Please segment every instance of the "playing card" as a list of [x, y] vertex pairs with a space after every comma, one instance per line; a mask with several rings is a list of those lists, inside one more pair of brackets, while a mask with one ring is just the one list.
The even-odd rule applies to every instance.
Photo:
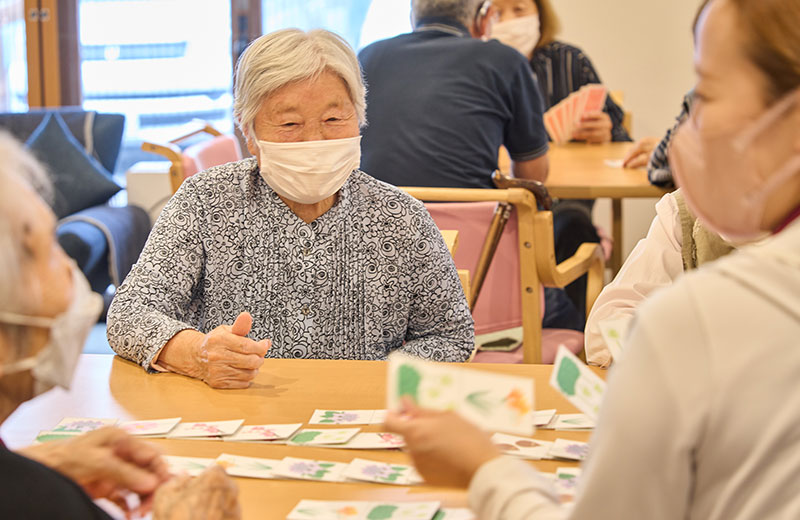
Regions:
[[544, 410], [534, 411], [534, 425], [538, 427], [548, 425], [551, 420], [552, 420], [556, 413], [556, 409], [550, 409]]
[[147, 437], [153, 438], [166, 436], [181, 420], [181, 417], [173, 418], [153, 420], [144, 420], [128, 421], [120, 423], [119, 427], [134, 436]]
[[389, 410], [399, 408], [402, 398], [407, 396], [424, 408], [455, 411], [484, 429], [518, 434], [529, 435], [534, 432], [533, 417], [533, 381], [528, 378], [496, 374], [432, 363], [400, 354], [392, 354], [389, 359], [387, 402]]
[[343, 444], [334, 445], [336, 448], [343, 449], [396, 449], [404, 447], [405, 443], [403, 437], [397, 434], [385, 432], [364, 432], [356, 435], [349, 441]]
[[384, 409], [379, 410], [375, 410], [371, 419], [370, 424], [382, 424], [385, 422], [388, 411]]
[[48, 442], [64, 440], [72, 438], [81, 434], [77, 432], [63, 432], [65, 431], [56, 432], [51, 430], [39, 431], [32, 444], [40, 444]]
[[341, 429], [305, 429], [301, 430], [292, 436], [287, 442], [288, 445], [313, 445], [311, 446], [344, 444], [353, 438], [360, 430], [360, 428], [345, 428]]
[[215, 463], [215, 459], [191, 457], [175, 456], [164, 455], [163, 458], [167, 464], [169, 472], [173, 474], [178, 475], [185, 473], [191, 476], [196, 476]]
[[[440, 502], [376, 502], [354, 501], [331, 501], [301, 500], [289, 514], [286, 520], [431, 520], [439, 509]], [[468, 517], [454, 517], [453, 520], [468, 520]]]
[[222, 436], [232, 435], [237, 431], [244, 421], [242, 418], [238, 420], [198, 422], [179, 423], [167, 436], [169, 438], [218, 438]]
[[288, 478], [307, 480], [335, 482], [340, 482], [344, 480], [343, 474], [349, 464], [344, 463], [285, 457], [273, 471], [275, 475]]
[[[317, 409], [307, 424], [321, 424], [319, 425], [330, 424], [339, 425], [344, 424], [348, 425], [375, 424], [374, 417], [377, 412], [385, 412], [385, 410], [323, 410]], [[383, 422], [384, 415], [378, 414], [378, 423]]]
[[575, 406], [592, 420], [597, 421], [606, 383], [565, 347], [561, 344], [558, 349], [550, 381], [550, 385], [557, 389], [563, 395]]
[[624, 160], [622, 159], [606, 159], [603, 161], [605, 166], [607, 166], [611, 168], [623, 168]]
[[302, 423], [297, 423], [293, 424], [250, 425], [243, 426], [233, 434], [228, 436], [223, 437], [223, 441], [243, 442], [264, 441], [272, 441], [286, 439], [292, 436], [302, 425]]
[[571, 140], [573, 131], [573, 124], [568, 119], [565, 104], [560, 103], [554, 107], [554, 115], [558, 124], [559, 132], [559, 139], [556, 144], [562, 144]]
[[557, 124], [554, 113], [550, 110], [544, 114], [543, 119], [544, 125], [547, 132], [551, 139], [554, 143], [558, 143], [559, 139], [559, 135], [556, 128]]
[[356, 458], [349, 464], [343, 474], [345, 478], [353, 480], [402, 485], [417, 484], [422, 482], [415, 476], [414, 467], [400, 464], [393, 464]]
[[101, 418], [64, 417], [51, 431], [54, 432], [84, 433], [98, 429], [105, 426], [114, 426], [118, 421], [119, 419]]
[[588, 453], [589, 447], [588, 443], [562, 439], [557, 439], [550, 448], [548, 455], [550, 457], [567, 459], [580, 461], [585, 459]]
[[586, 415], [584, 414], [560, 414], [555, 416], [553, 420], [548, 425], [547, 429], [562, 430], [589, 430], [595, 428], [595, 422]]
[[581, 472], [581, 468], [571, 468], [561, 467], [556, 470], [555, 474], [554, 485], [560, 497], [574, 497]]
[[603, 85], [597, 84], [592, 84], [587, 86], [587, 98], [583, 113], [602, 111], [605, 105], [607, 96], [607, 89]]
[[216, 460], [216, 463], [224, 468], [227, 473], [232, 476], [255, 478], [270, 479], [278, 478], [272, 471], [280, 464], [281, 460], [241, 456], [222, 453]]
[[536, 460], [547, 458], [549, 451], [553, 444], [552, 442], [514, 436], [500, 433], [495, 433], [491, 439], [494, 444], [505, 453], [511, 455], [527, 459]]

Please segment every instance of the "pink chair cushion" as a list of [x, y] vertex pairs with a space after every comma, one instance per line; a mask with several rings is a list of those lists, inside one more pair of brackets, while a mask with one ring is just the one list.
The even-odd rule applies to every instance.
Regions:
[[[578, 355], [584, 347], [584, 334], [573, 330], [565, 329], [543, 329], [542, 334], [542, 364], [551, 364], [554, 362], [558, 346], [562, 344], [575, 354]], [[522, 345], [515, 350], [508, 352], [486, 351], [479, 351], [471, 361], [475, 363], [504, 363], [521, 364], [523, 360]]]
[[212, 167], [240, 160], [242, 156], [238, 141], [233, 135], [221, 135], [191, 146], [184, 150], [184, 156], [192, 158], [197, 163], [197, 171], [202, 171]]
[[198, 167], [197, 162], [194, 158], [183, 154], [182, 157], [182, 162], [184, 175], [184, 179], [189, 177], [199, 172], [200, 168]]

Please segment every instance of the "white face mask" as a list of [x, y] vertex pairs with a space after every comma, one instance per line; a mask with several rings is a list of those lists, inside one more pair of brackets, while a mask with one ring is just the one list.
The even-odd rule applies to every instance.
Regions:
[[4, 366], [0, 367], [0, 377], [24, 371], [31, 370], [35, 383], [34, 395], [39, 395], [56, 386], [69, 389], [75, 369], [86, 339], [102, 310], [103, 301], [101, 296], [91, 291], [88, 282], [78, 268], [73, 264], [73, 276], [74, 298], [65, 312], [54, 318], [28, 316], [11, 313], [0, 313], [0, 322], [17, 325], [50, 328], [50, 335], [47, 345], [35, 356], [22, 359]]
[[492, 30], [492, 37], [497, 39], [503, 43], [514, 48], [526, 57], [530, 59], [533, 51], [540, 38], [540, 22], [538, 14], [531, 15], [494, 23]]
[[329, 197], [338, 191], [353, 171], [359, 167], [361, 158], [360, 142], [361, 136], [351, 138], [283, 143], [277, 143], [265, 141], [258, 141], [261, 175], [274, 191], [280, 195], [294, 201], [305, 204], [314, 204]]

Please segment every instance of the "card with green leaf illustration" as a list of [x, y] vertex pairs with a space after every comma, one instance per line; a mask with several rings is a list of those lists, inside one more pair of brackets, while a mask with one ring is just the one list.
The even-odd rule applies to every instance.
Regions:
[[597, 323], [599, 329], [602, 337], [612, 356], [614, 363], [618, 363], [622, 360], [623, 354], [623, 343], [627, 335], [630, 326], [633, 320], [633, 315], [623, 315], [618, 317], [601, 320]]
[[[375, 424], [374, 419], [376, 412], [384, 412], [384, 410], [328, 410], [316, 409], [308, 423], [308, 424], [321, 425], [362, 425]], [[379, 414], [379, 423], [382, 422], [381, 414]]]
[[244, 421], [244, 419], [236, 420], [179, 423], [167, 436], [169, 438], [179, 438], [190, 439], [194, 438], [209, 439], [219, 439], [223, 436], [232, 435], [238, 430]]
[[217, 457], [216, 463], [224, 468], [227, 473], [232, 476], [267, 479], [273, 479], [278, 478], [273, 471], [281, 462], [280, 460], [241, 456], [223, 453]]
[[562, 345], [558, 349], [550, 381], [550, 385], [557, 390], [582, 412], [592, 420], [596, 422], [605, 390], [606, 383], [570, 351]]
[[514, 436], [501, 433], [495, 433], [491, 439], [493, 443], [505, 453], [519, 457], [532, 460], [540, 460], [548, 457], [548, 453], [554, 442], [544, 441], [523, 437]]
[[376, 502], [354, 501], [333, 501], [301, 500], [289, 514], [286, 520], [432, 520], [439, 509], [440, 502]]
[[244, 425], [235, 433], [231, 435], [223, 437], [223, 441], [243, 442], [266, 441], [273, 441], [286, 439], [292, 436], [302, 425], [302, 423], [295, 423], [291, 424], [252, 425]]
[[557, 492], [562, 499], [566, 497], [574, 497], [579, 479], [582, 472], [580, 468], [574, 468], [560, 467], [556, 469], [554, 483]]
[[192, 476], [196, 476], [215, 463], [215, 459], [205, 458], [175, 456], [165, 455], [163, 458], [167, 464], [169, 472], [176, 475], [185, 474]]
[[548, 457], [558, 458], [581, 461], [585, 459], [588, 453], [589, 447], [588, 443], [587, 443], [564, 439], [556, 439], [548, 452]]
[[77, 432], [68, 432], [60, 431], [58, 432], [50, 430], [45, 430], [39, 432], [33, 442], [34, 445], [41, 444], [49, 442], [56, 441], [66, 440], [74, 437], [81, 434]]
[[344, 473], [344, 477], [351, 480], [374, 482], [388, 484], [404, 485], [421, 484], [422, 480], [411, 465], [393, 464], [377, 461], [355, 458], [350, 463]]
[[152, 438], [164, 437], [175, 428], [177, 424], [181, 421], [180, 417], [173, 418], [152, 420], [140, 420], [128, 421], [120, 423], [119, 427], [134, 436]]
[[586, 414], [582, 414], [559, 414], [554, 417], [553, 421], [548, 425], [548, 429], [561, 430], [592, 430], [595, 426], [595, 422], [589, 418]]
[[393, 433], [385, 432], [364, 432], [358, 434], [346, 443], [333, 446], [336, 448], [343, 449], [365, 449], [369, 450], [392, 449], [398, 449], [405, 446], [405, 442], [402, 436]]
[[442, 508], [434, 515], [433, 520], [475, 520], [476, 518], [475, 514], [468, 508]]
[[50, 431], [54, 432], [77, 433], [84, 433], [98, 429], [107, 426], [117, 425], [118, 419], [106, 418], [71, 417], [65, 417]]
[[346, 469], [348, 464], [344, 463], [287, 457], [285, 457], [273, 471], [275, 475], [282, 477], [294, 479], [335, 482], [340, 482], [344, 481], [343, 473]]
[[534, 381], [528, 378], [495, 374], [428, 362], [401, 354], [392, 354], [389, 359], [389, 371], [387, 379], [387, 404], [389, 409], [398, 409], [403, 397], [408, 396], [424, 408], [455, 411], [484, 429], [526, 435], [533, 434]]
[[339, 429], [303, 429], [294, 434], [287, 442], [288, 445], [309, 445], [313, 446], [334, 445], [343, 444], [351, 440], [360, 430], [360, 428], [343, 428]]

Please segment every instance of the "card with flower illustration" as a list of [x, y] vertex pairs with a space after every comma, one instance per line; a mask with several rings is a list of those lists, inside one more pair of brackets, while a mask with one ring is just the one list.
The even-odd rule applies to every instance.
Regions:
[[431, 520], [439, 509], [440, 502], [376, 502], [354, 501], [333, 501], [301, 500], [289, 514], [286, 520]]
[[65, 417], [50, 431], [55, 432], [84, 433], [98, 429], [107, 426], [112, 426], [118, 423], [118, 419], [106, 418], [67, 417]]
[[39, 444], [55, 441], [68, 440], [81, 434], [77, 432], [71, 432], [46, 430], [39, 432], [33, 442], [34, 445]]
[[604, 381], [563, 345], [559, 345], [550, 381], [550, 385], [556, 389], [591, 420], [596, 421], [598, 416], [606, 386]]
[[287, 442], [288, 445], [309, 445], [313, 446], [334, 445], [344, 444], [352, 439], [360, 430], [360, 428], [343, 428], [339, 429], [303, 429], [294, 434]]
[[170, 473], [177, 475], [183, 474], [187, 474], [191, 476], [196, 476], [215, 463], [215, 459], [207, 458], [189, 457], [164, 455], [163, 458], [167, 464]]
[[273, 441], [286, 439], [292, 436], [302, 425], [302, 423], [295, 423], [291, 424], [252, 425], [245, 425], [233, 434], [228, 436], [223, 437], [223, 441], [247, 442], [258, 441]]
[[556, 439], [548, 452], [549, 457], [581, 461], [585, 459], [588, 453], [589, 447], [588, 443], [581, 442], [563, 439]]
[[496, 433], [491, 438], [492, 442], [505, 453], [526, 459], [537, 460], [548, 458], [548, 453], [554, 442], [544, 441], [500, 433]]
[[153, 420], [138, 420], [121, 422], [118, 426], [130, 434], [136, 436], [153, 438], [166, 436], [171, 431], [181, 422], [181, 417], [173, 418]]
[[563, 430], [592, 430], [595, 426], [595, 422], [589, 418], [586, 414], [582, 414], [557, 414], [554, 418], [548, 425], [548, 429]]
[[391, 484], [403, 485], [420, 484], [422, 480], [411, 465], [393, 464], [357, 458], [355, 457], [347, 467], [344, 473], [344, 477], [351, 480], [364, 481]]
[[281, 462], [280, 460], [241, 456], [223, 453], [217, 457], [216, 463], [224, 468], [228, 475], [241, 477], [270, 479], [279, 478], [274, 474], [274, 470]]
[[273, 472], [278, 476], [287, 478], [307, 480], [335, 482], [342, 482], [344, 479], [343, 474], [347, 467], [347, 463], [343, 463], [327, 461], [322, 461], [289, 457], [284, 457]]
[[240, 427], [244, 421], [242, 418], [237, 420], [180, 423], [166, 436], [170, 438], [222, 438], [220, 437], [234, 434]]
[[475, 520], [476, 518], [475, 514], [468, 508], [442, 508], [434, 515], [433, 520]]
[[378, 413], [378, 423], [382, 422], [383, 415], [378, 412], [386, 412], [383, 410], [326, 410], [316, 409], [308, 423], [308, 424], [319, 425], [360, 425], [375, 424], [374, 417]]
[[389, 409], [398, 409], [403, 398], [409, 397], [422, 407], [443, 410], [453, 410], [482, 428], [492, 431], [501, 431], [514, 434], [531, 435], [535, 429], [533, 422], [534, 400], [534, 381], [529, 378], [503, 375], [455, 367], [445, 364], [433, 363], [396, 353], [389, 356], [389, 370], [387, 380], [387, 404]]
[[336, 448], [343, 449], [363, 449], [368, 450], [391, 449], [398, 449], [405, 446], [405, 442], [402, 436], [393, 433], [385, 432], [365, 432], [358, 434], [349, 441], [343, 444], [335, 445]]
[[555, 473], [554, 485], [560, 497], [574, 497], [581, 472], [581, 468], [576, 468], [558, 467]]

